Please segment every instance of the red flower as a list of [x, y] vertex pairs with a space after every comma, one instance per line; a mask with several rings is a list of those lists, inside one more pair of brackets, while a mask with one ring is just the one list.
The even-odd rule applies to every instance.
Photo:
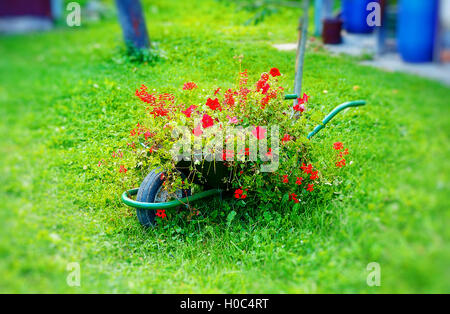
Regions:
[[190, 90], [194, 89], [198, 87], [196, 84], [197, 83], [191, 82], [186, 82], [185, 84], [184, 82], [183, 90]]
[[240, 73], [239, 87], [240, 86], [245, 86], [247, 83], [248, 79], [248, 75], [247, 70], [244, 70], [244, 71]]
[[262, 98], [261, 101], [261, 107], [260, 107], [263, 111], [265, 108], [265, 107], [268, 103], [270, 99], [268, 96], [266, 96]]
[[220, 112], [222, 109], [220, 106], [218, 98], [216, 98], [213, 100], [210, 98], [208, 98], [206, 104], [207, 106], [213, 110], [217, 110], [217, 108]]
[[166, 218], [167, 216], [164, 209], [157, 209], [156, 216], [160, 217], [161, 218]]
[[266, 83], [266, 85], [265, 83], [262, 87], [262, 94], [266, 94], [270, 87], [270, 85]]
[[306, 189], [307, 191], [312, 192], [314, 189], [314, 184], [308, 184], [308, 187]]
[[161, 106], [154, 108], [152, 112], [149, 113], [153, 115], [155, 116], [153, 117], [163, 116], [167, 116], [167, 115], [169, 111]]
[[273, 149], [269, 148], [267, 153], [265, 155], [268, 157], [272, 157], [272, 150]]
[[310, 174], [311, 174], [312, 170], [312, 165], [310, 164], [306, 166], [303, 162], [301, 168], [305, 173]]
[[262, 89], [263, 90], [263, 94], [265, 94], [270, 87], [268, 83], [267, 85], [267, 82], [269, 78], [269, 74], [265, 73], [264, 72], [261, 76], [260, 81], [259, 79], [256, 85], [256, 90], [259, 91]]
[[294, 182], [298, 185], [301, 185], [302, 183], [303, 178], [301, 177], [297, 177], [296, 180], [296, 182]]
[[291, 136], [287, 134], [285, 134], [281, 141], [282, 141], [283, 145], [284, 144], [289, 141], [291, 140]]
[[295, 193], [291, 193], [290, 195], [289, 193], [289, 200], [295, 201], [293, 202], [295, 203], [299, 203], [299, 199], [298, 201], [297, 196]]
[[339, 168], [341, 168], [346, 165], [346, 163], [345, 159], [344, 159], [340, 160], [340, 161], [336, 163], [336, 166]]
[[173, 102], [175, 98], [175, 96], [169, 93], [163, 93], [158, 96], [159, 100], [167, 100], [171, 102]]
[[[248, 196], [244, 194], [243, 195], [243, 191], [241, 187], [240, 189], [236, 189], [234, 193], [235, 198], [238, 199], [244, 199]], [[246, 190], [247, 192], [247, 189]]]
[[136, 135], [136, 130], [134, 129], [130, 131], [130, 136], [132, 136]]
[[303, 111], [304, 113], [305, 108], [303, 104], [297, 103], [299, 104], [294, 105], [293, 108], [294, 110], [302, 113]]
[[310, 179], [313, 180], [317, 179], [318, 177], [318, 171], [315, 171], [311, 173], [311, 175]]
[[336, 150], [341, 150], [343, 147], [343, 143], [341, 142], [336, 142], [333, 144], [333, 148]]
[[309, 96], [305, 93], [304, 93], [302, 98], [298, 97], [300, 98], [297, 99], [299, 104], [303, 104], [308, 102]]
[[201, 128], [201, 124], [200, 124], [195, 128], [193, 129], [193, 133], [195, 136], [199, 136], [202, 135], [203, 132]]
[[217, 95], [219, 92], [221, 88], [220, 87], [216, 89], [214, 93], [214, 95]]
[[192, 105], [190, 106], [186, 109], [187, 110], [181, 111], [185, 116], [189, 118], [193, 112], [197, 107], [198, 106]]
[[225, 92], [224, 97], [224, 102], [229, 105], [232, 106], [235, 104], [235, 99], [233, 98], [233, 94], [234, 94], [232, 90], [230, 89], [229, 89]]
[[283, 178], [282, 182], [285, 183], [289, 183], [288, 175], [284, 175], [282, 176]]
[[253, 131], [252, 129], [252, 134], [259, 140], [263, 139], [265, 138], [265, 134], [267, 131], [267, 130], [260, 126], [257, 126]]
[[120, 165], [119, 173], [126, 173], [128, 170], [122, 165]]
[[270, 71], [270, 74], [273, 76], [271, 77], [281, 76], [281, 75], [280, 71], [276, 68], [272, 68]]
[[203, 128], [207, 128], [212, 126], [214, 125], [214, 121], [211, 116], [207, 115], [209, 114], [204, 114], [202, 120], [202, 124]]
[[228, 157], [228, 159], [233, 159], [234, 157], [234, 152], [233, 150], [229, 150], [225, 149], [226, 150], [223, 150], [222, 158], [225, 162], [226, 161]]
[[153, 105], [155, 104], [156, 98], [154, 94], [148, 94], [147, 92], [147, 88], [145, 85], [141, 85], [140, 89], [138, 90], [136, 90], [135, 95], [140, 98], [143, 102]]

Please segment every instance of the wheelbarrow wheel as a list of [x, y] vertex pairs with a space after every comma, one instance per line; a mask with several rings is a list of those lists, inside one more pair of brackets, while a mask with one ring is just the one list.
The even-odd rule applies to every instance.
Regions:
[[[168, 201], [175, 196], [178, 198], [186, 197], [191, 195], [190, 189], [179, 189], [176, 191], [176, 195], [169, 195], [168, 192], [163, 189], [164, 176], [162, 176], [163, 172], [160, 172], [159, 169], [154, 169], [148, 174], [141, 184], [138, 191], [137, 195], [136, 200], [140, 202], [157, 203], [167, 202]], [[137, 216], [140, 223], [145, 227], [153, 227], [155, 224], [156, 210], [145, 209], [137, 208]]]

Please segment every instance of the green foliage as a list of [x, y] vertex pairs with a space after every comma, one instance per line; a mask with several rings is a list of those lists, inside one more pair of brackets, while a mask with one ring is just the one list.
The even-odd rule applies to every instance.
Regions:
[[[271, 64], [286, 75], [286, 82], [293, 82], [295, 52], [280, 52], [271, 47], [270, 43], [296, 41], [298, 11], [286, 9], [257, 25], [242, 26], [252, 14], [212, 1], [199, 1], [194, 11], [189, 2], [160, 0], [145, 5], [151, 35], [167, 53], [167, 61], [152, 65], [130, 62], [116, 51], [122, 43], [122, 33], [114, 20], [76, 29], [63, 29], [48, 33], [0, 38], [0, 139], [0, 174], [2, 181], [0, 192], [0, 292], [195, 292], [199, 293], [218, 292], [347, 292], [450, 292], [448, 207], [449, 183], [449, 88], [421, 78], [397, 73], [388, 73], [357, 65], [354, 59], [308, 50], [305, 61], [304, 90], [310, 94], [314, 110], [325, 114], [338, 104], [348, 100], [366, 99], [367, 107], [348, 110], [337, 117], [310, 144], [318, 151], [326, 151], [335, 141], [343, 141], [350, 149], [353, 163], [349, 165], [333, 193], [321, 192], [304, 206], [293, 205], [284, 194], [276, 209], [269, 201], [250, 211], [240, 209], [242, 204], [214, 198], [194, 204], [199, 213], [187, 219], [188, 211], [170, 211], [169, 222], [145, 231], [139, 224], [134, 211], [120, 203], [119, 196], [125, 187], [111, 188], [111, 177], [99, 171], [98, 162], [128, 142], [130, 125], [134, 125], [138, 104], [133, 93], [142, 84], [171, 92], [189, 79], [211, 91], [216, 86], [228, 86], [234, 79], [237, 68], [232, 56], [244, 55], [243, 68], [248, 68], [251, 82]], [[69, 287], [66, 283], [66, 264], [79, 261], [81, 268], [81, 287]], [[375, 261], [381, 265], [381, 287], [366, 286], [367, 264]], [[325, 159], [318, 158], [319, 165], [325, 166]]]
[[140, 48], [135, 47], [133, 44], [126, 44], [126, 50], [125, 55], [128, 61], [132, 62], [141, 63], [145, 63], [153, 66], [156, 62], [164, 60], [165, 56], [164, 51], [160, 50], [158, 43], [152, 41], [152, 47], [148, 49]]

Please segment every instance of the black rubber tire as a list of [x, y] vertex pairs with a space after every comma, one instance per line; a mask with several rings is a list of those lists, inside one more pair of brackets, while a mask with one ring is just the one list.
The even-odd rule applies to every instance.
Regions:
[[[160, 188], [164, 181], [161, 177], [162, 171], [161, 173], [158, 168], [152, 170], [146, 177], [141, 184], [139, 188], [136, 200], [140, 202], [147, 202], [154, 203], [159, 187]], [[136, 208], [138, 221], [145, 227], [154, 227], [155, 224], [156, 210], [142, 209]], [[192, 195], [190, 189], [184, 189], [182, 193], [183, 197]]]

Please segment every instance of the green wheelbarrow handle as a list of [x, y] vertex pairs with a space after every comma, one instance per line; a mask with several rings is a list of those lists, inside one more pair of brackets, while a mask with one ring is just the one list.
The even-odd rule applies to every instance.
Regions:
[[154, 209], [152, 210], [160, 209], [164, 209], [176, 207], [181, 205], [185, 205], [196, 200], [212, 196], [221, 194], [223, 190], [217, 189], [213, 189], [205, 191], [186, 197], [162, 203], [153, 203], [141, 202], [133, 200], [129, 196], [137, 194], [139, 189], [135, 188], [124, 192], [122, 195], [122, 201], [127, 205], [131, 207], [145, 209]]
[[322, 130], [329, 121], [341, 111], [347, 108], [352, 107], [362, 106], [366, 104], [367, 103], [363, 100], [359, 100], [355, 101], [352, 101], [346, 102], [340, 105], [335, 108], [323, 119], [322, 124], [319, 125], [315, 127], [313, 131], [308, 134], [307, 138], [309, 139], [311, 138], [321, 130]]

